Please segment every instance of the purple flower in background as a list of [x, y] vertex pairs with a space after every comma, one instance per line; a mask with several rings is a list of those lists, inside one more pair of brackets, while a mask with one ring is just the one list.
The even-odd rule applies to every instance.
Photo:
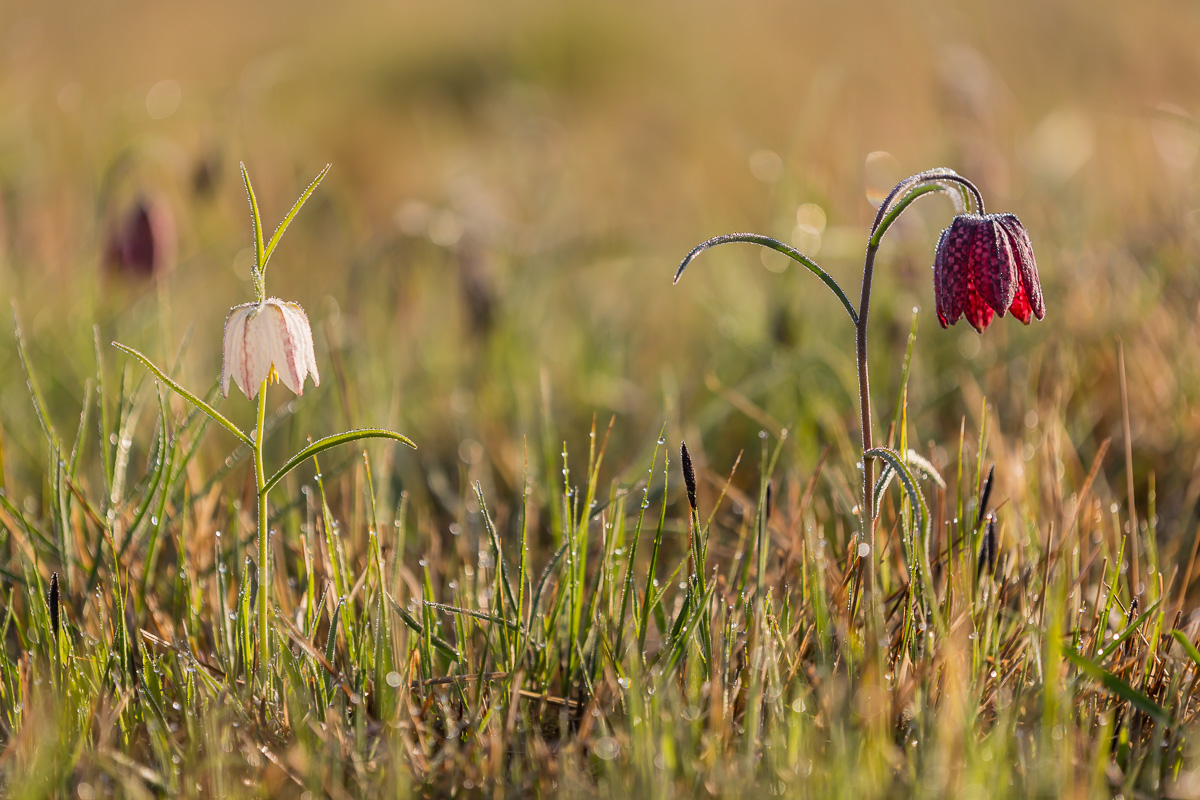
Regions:
[[963, 315], [981, 334], [991, 322], [995, 312], [1002, 317], [1009, 311], [1026, 325], [1032, 317], [1043, 319], [1045, 311], [1035, 258], [1027, 231], [1016, 216], [1011, 214], [959, 214], [942, 234], [937, 245], [934, 267], [934, 280], [937, 314], [943, 328], [952, 325]]
[[168, 271], [173, 265], [177, 248], [175, 221], [169, 207], [163, 202], [141, 199], [134, 203], [125, 215], [111, 227], [105, 250], [105, 264], [114, 270], [130, 276], [148, 277]]

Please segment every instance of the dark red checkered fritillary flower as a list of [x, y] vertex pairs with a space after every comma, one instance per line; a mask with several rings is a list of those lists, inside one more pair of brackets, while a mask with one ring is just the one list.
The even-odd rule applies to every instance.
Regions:
[[1043, 319], [1045, 311], [1035, 258], [1027, 231], [1016, 216], [1009, 214], [962, 214], [956, 217], [939, 238], [934, 265], [934, 283], [938, 318], [943, 328], [953, 324], [962, 316], [981, 333], [992, 322], [994, 312], [1002, 317], [1009, 311], [1026, 325], [1032, 317]]

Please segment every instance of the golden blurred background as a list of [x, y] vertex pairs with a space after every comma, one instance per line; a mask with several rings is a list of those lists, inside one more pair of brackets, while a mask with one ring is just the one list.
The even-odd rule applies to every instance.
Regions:
[[[991, 402], [1000, 499], [1039, 497], [1068, 471], [1077, 487], [1104, 438], [1114, 439], [1100, 476], [1110, 498], [1126, 502], [1118, 339], [1124, 346], [1138, 503], [1148, 502], [1152, 480], [1166, 538], [1190, 537], [1200, 496], [1199, 272], [1200, 5], [1175, 1], [848, 4], [826, 2], [692, 3], [76, 3], [4, 1], [0, 23], [0, 290], [15, 300], [56, 419], [71, 430], [94, 363], [92, 325], [165, 361], [182, 351], [185, 383], [208, 388], [219, 371], [219, 334], [227, 307], [249, 298], [250, 231], [237, 163], [249, 166], [269, 228], [327, 161], [334, 168], [273, 259], [268, 291], [304, 303], [315, 323], [324, 382], [298, 402], [293, 437], [328, 433], [341, 424], [393, 424], [423, 446], [402, 477], [410, 491], [452, 495], [487, 462], [501, 481], [518, 486], [525, 450], [555, 452], [562, 437], [583, 447], [590, 418], [616, 416], [613, 464], [631, 470], [664, 422], [718, 473], [764, 428], [791, 427], [798, 463], [811, 465], [829, 443], [843, 468], [853, 464], [856, 435], [851, 328], [817, 280], [751, 248], [719, 249], [696, 263], [678, 288], [669, 283], [678, 259], [700, 240], [736, 229], [770, 234], [806, 250], [857, 297], [865, 233], [876, 203], [899, 177], [945, 165], [975, 180], [992, 210], [1018, 213], [1031, 232], [1045, 288], [1047, 319], [1026, 329], [1004, 318], [980, 337], [963, 324], [943, 333], [932, 314], [932, 246], [953, 211], [944, 199], [921, 201], [884, 245], [873, 308], [872, 361], [878, 420], [891, 419], [912, 307], [923, 310], [909, 396], [916, 439], [946, 466], [963, 418], [978, 426], [983, 396]], [[10, 479], [36, 490], [42, 452], [10, 333], [0, 336], [0, 415]], [[105, 249], [138, 203], [170, 218], [150, 280], [115, 269]], [[226, 401], [228, 414], [248, 420], [249, 404]], [[114, 350], [105, 351], [106, 370], [122, 369]], [[853, 503], [845, 483], [829, 502]]]

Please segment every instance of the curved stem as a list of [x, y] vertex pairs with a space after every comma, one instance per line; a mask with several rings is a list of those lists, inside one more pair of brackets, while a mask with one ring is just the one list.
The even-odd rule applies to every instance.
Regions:
[[764, 235], [749, 233], [734, 233], [714, 237], [697, 245], [687, 254], [678, 267], [672, 283], [678, 283], [684, 270], [698, 255], [706, 250], [718, 245], [737, 242], [757, 244], [772, 249], [785, 255], [803, 266], [815, 275], [833, 291], [853, 321], [857, 324], [857, 316], [847, 296], [834, 279], [814, 261], [799, 251], [782, 242]]
[[865, 259], [859, 308], [856, 315], [852, 313], [856, 329], [856, 354], [858, 373], [863, 451], [862, 516], [863, 522], [862, 539], [870, 548], [868, 563], [868, 591], [873, 609], [876, 595], [876, 550], [874, 540], [876, 513], [873, 485], [873, 436], [867, 353], [867, 343], [869, 308], [875, 258], [883, 237], [890, 226], [910, 204], [919, 197], [942, 188], [947, 184], [956, 184], [964, 188], [974, 201], [977, 213], [984, 214], [984, 201], [978, 189], [972, 182], [948, 169], [934, 169], [913, 175], [898, 183], [880, 206], [870, 232]]
[[878, 247], [887, 231], [908, 206], [920, 197], [932, 193], [946, 191], [943, 186], [935, 184], [927, 184], [910, 189], [900, 200], [895, 202], [883, 217], [872, 233], [869, 242]]
[[268, 674], [269, 642], [268, 598], [270, 582], [269, 570], [268, 535], [267, 527], [268, 519], [267, 493], [263, 460], [263, 444], [266, 408], [266, 396], [268, 383], [265, 379], [259, 387], [257, 424], [254, 435], [253, 452], [258, 503], [257, 518], [259, 558], [258, 569], [259, 669], [264, 683], [264, 691]]
[[918, 173], [905, 179], [896, 185], [879, 207], [870, 232], [871, 239], [876, 240], [876, 233], [885, 217], [892, 209], [892, 204], [897, 196], [918, 186], [929, 184], [941, 184], [954, 183], [964, 188], [975, 202], [977, 214], [985, 214], [985, 205], [980, 191], [970, 180], [947, 169], [934, 169]]

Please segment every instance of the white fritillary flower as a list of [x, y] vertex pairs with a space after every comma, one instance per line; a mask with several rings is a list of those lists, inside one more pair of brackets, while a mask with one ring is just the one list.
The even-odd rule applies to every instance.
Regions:
[[305, 312], [299, 304], [270, 298], [260, 303], [249, 303], [236, 306], [231, 309], [225, 321], [221, 386], [223, 395], [227, 397], [231, 378], [249, 399], [255, 399], [263, 380], [280, 381], [297, 395], [301, 394], [306, 376], [311, 374], [314, 385], [320, 385], [310, 324]]

